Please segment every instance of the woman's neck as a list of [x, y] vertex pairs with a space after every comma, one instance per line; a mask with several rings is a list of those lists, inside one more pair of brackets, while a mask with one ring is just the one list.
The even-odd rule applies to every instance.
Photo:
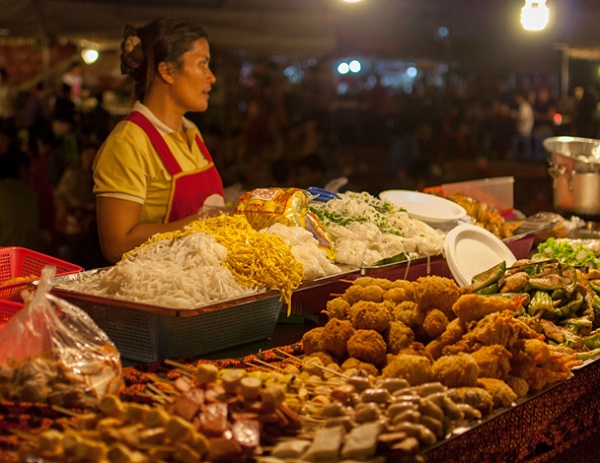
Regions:
[[175, 106], [169, 98], [162, 95], [158, 92], [151, 92], [144, 100], [143, 104], [162, 122], [174, 131], [183, 135], [185, 134], [182, 123], [182, 121], [184, 114], [179, 108]]

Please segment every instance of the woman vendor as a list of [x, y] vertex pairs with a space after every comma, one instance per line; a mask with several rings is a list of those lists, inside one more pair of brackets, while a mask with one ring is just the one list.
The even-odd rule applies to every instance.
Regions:
[[122, 46], [121, 69], [134, 80], [135, 103], [130, 114], [116, 125], [97, 154], [94, 165], [94, 192], [96, 196], [98, 231], [103, 254], [110, 263], [118, 262], [124, 253], [138, 246], [154, 234], [179, 229], [207, 212], [224, 206], [224, 195], [222, 181], [197, 127], [183, 115], [188, 112], [202, 112], [207, 110], [210, 90], [216, 79], [210, 68], [210, 49], [206, 34], [199, 26], [179, 19], [167, 17], [158, 19], [139, 29], [127, 26]]

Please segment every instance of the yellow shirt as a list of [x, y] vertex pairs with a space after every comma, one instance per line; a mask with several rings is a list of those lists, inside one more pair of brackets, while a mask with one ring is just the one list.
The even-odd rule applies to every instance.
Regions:
[[[149, 223], [162, 223], [166, 216], [172, 184], [172, 178], [145, 132], [135, 122], [121, 121], [116, 126], [101, 147], [94, 161], [94, 192], [97, 197], [107, 197], [118, 198], [142, 204], [141, 221]], [[208, 165], [207, 159], [203, 156], [194, 140], [199, 131], [191, 121], [183, 118], [186, 140], [159, 120], [141, 102], [136, 102], [132, 110], [141, 112], [158, 130], [184, 172], [197, 170]]]

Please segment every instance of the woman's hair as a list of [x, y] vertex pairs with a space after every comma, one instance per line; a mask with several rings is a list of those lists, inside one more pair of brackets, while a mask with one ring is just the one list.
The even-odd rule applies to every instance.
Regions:
[[161, 62], [173, 63], [180, 67], [182, 63], [181, 56], [191, 49], [194, 42], [208, 36], [201, 27], [182, 19], [171, 17], [164, 17], [155, 20], [145, 26], [136, 29], [128, 25], [125, 30], [125, 36], [122, 44], [121, 65], [122, 74], [127, 74], [135, 81], [134, 95], [137, 100], [143, 101], [153, 81], [158, 74], [158, 67]]

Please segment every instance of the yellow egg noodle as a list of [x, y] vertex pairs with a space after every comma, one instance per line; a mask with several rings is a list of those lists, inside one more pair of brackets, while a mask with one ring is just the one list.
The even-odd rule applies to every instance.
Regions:
[[312, 201], [310, 208], [319, 218], [334, 240], [336, 261], [354, 266], [367, 267], [380, 260], [401, 253], [406, 253], [409, 257], [414, 258], [442, 254], [444, 246], [445, 232], [433, 228], [424, 222], [413, 218], [404, 210], [391, 203], [375, 197], [366, 192], [341, 192], [338, 198], [325, 202]]

